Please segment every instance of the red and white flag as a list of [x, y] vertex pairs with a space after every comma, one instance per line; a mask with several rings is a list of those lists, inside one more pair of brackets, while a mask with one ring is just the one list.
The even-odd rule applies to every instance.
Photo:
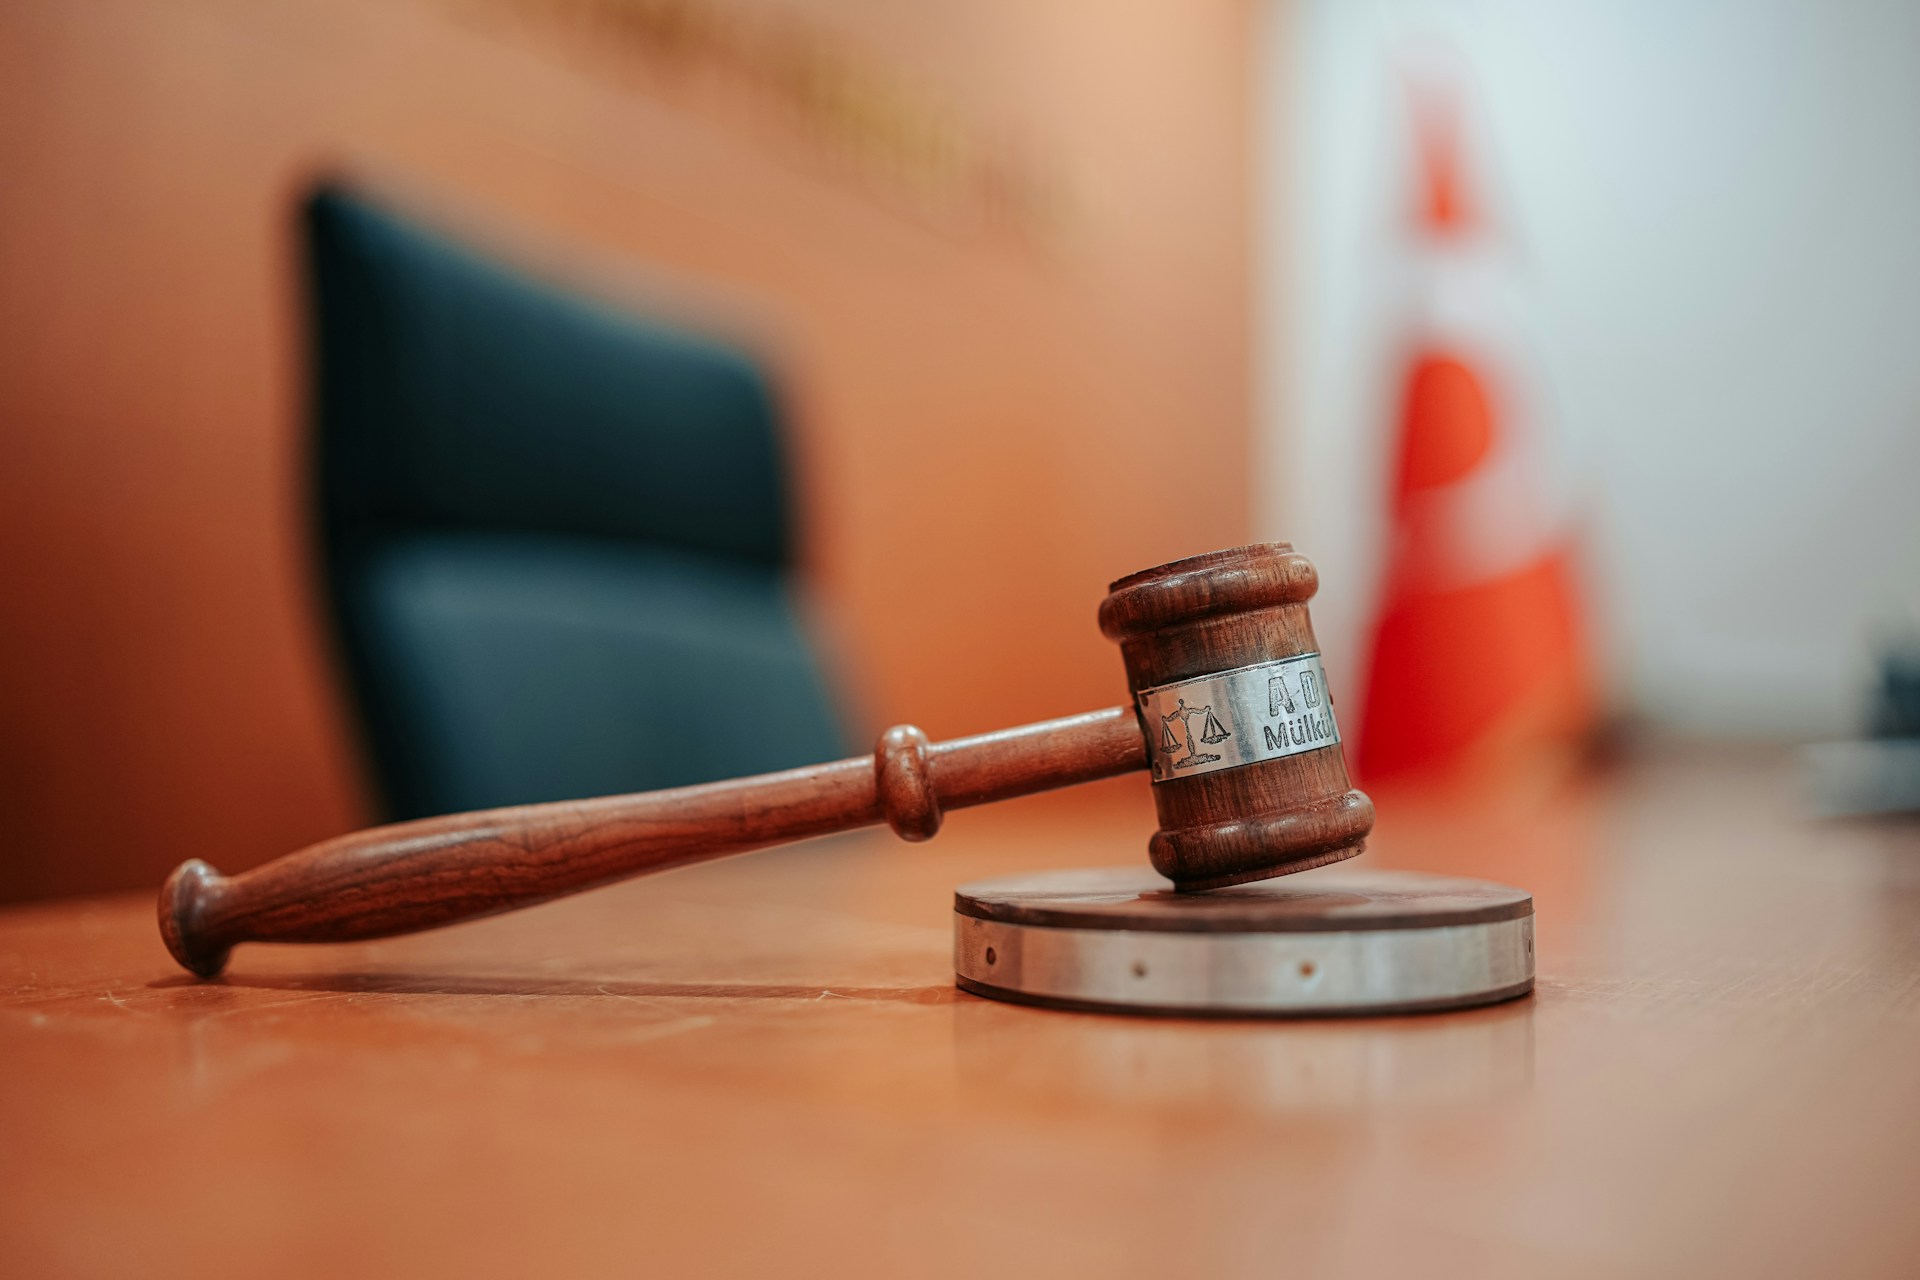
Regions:
[[1517, 256], [1500, 237], [1468, 176], [1460, 93], [1430, 79], [1413, 84], [1418, 199], [1408, 231], [1411, 284], [1386, 483], [1386, 556], [1355, 756], [1356, 773], [1365, 781], [1483, 766], [1499, 767], [1578, 740], [1592, 724], [1594, 696], [1568, 489], [1537, 373], [1513, 305]]

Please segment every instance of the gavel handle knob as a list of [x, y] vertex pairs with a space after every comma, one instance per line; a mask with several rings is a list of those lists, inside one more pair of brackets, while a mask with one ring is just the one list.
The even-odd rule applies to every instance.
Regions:
[[179, 866], [163, 886], [158, 905], [161, 934], [174, 959], [194, 973], [210, 978], [223, 970], [232, 947], [245, 941], [328, 942], [386, 937], [482, 917], [648, 873], [884, 821], [909, 841], [931, 838], [946, 811], [1145, 769], [1145, 745], [1132, 710], [1112, 709], [936, 744], [915, 727], [899, 725], [880, 736], [874, 755], [741, 779], [639, 794], [471, 812], [378, 827], [329, 839], [229, 879], [198, 859]]

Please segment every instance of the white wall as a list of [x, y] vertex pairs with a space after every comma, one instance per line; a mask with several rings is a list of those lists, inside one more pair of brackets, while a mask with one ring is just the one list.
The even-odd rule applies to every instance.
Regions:
[[1323, 646], [1356, 681], [1380, 542], [1384, 434], [1405, 265], [1406, 110], [1394, 68], [1415, 51], [1450, 50], [1472, 77], [1480, 160], [1532, 363], [1550, 393], [1540, 427], [1558, 436], [1587, 532], [1601, 652], [1617, 702], [1682, 730], [1818, 737], [1855, 728], [1877, 637], [1915, 621], [1920, 594], [1920, 5], [1839, 0], [1599, 1], [1276, 0], [1266, 51], [1262, 391], [1268, 447], [1255, 498], [1264, 536], [1291, 539], [1320, 563], [1325, 587], [1315, 611]]

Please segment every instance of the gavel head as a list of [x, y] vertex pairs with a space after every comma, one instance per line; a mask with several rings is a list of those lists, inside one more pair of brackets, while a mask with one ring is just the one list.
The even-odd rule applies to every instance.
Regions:
[[1319, 585], [1314, 567], [1288, 544], [1275, 542], [1216, 552], [1146, 570], [1114, 582], [1098, 613], [1102, 632], [1120, 643], [1148, 753], [1160, 825], [1148, 846], [1153, 866], [1183, 891], [1207, 890], [1309, 869], [1361, 853], [1375, 816], [1369, 797], [1351, 787], [1306, 604]]

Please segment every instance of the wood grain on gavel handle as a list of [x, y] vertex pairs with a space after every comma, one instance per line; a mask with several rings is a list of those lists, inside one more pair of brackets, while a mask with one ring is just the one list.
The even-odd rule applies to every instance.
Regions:
[[944, 811], [1104, 778], [1146, 767], [1145, 746], [1132, 709], [1112, 709], [934, 744], [917, 727], [898, 726], [881, 735], [874, 755], [736, 780], [631, 795], [495, 809], [401, 823], [338, 836], [229, 879], [198, 859], [185, 863], [168, 878], [159, 901], [160, 930], [171, 953], [184, 967], [209, 978], [223, 969], [232, 946], [247, 941], [331, 942], [391, 936], [485, 916], [638, 875], [884, 821], [908, 840], [925, 840], [937, 832]]

